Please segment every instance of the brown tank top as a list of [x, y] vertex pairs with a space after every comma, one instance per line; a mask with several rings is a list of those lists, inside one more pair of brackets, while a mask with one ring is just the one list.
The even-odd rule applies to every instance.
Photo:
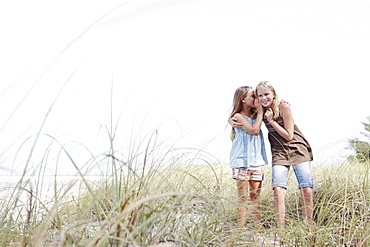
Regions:
[[[295, 124], [294, 125], [294, 131], [293, 140], [289, 141], [285, 140], [268, 122], [267, 119], [263, 119], [264, 122], [268, 130], [268, 138], [270, 143], [272, 156], [272, 165], [294, 165], [313, 160], [312, 150], [309, 143]], [[281, 126], [284, 127], [284, 122], [281, 116], [274, 120]]]

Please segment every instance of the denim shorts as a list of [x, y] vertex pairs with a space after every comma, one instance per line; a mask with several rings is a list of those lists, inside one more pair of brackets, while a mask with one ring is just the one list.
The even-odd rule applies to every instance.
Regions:
[[290, 166], [280, 165], [276, 165], [272, 166], [272, 187], [280, 187], [287, 188], [287, 181], [290, 168], [291, 167], [293, 167], [297, 180], [299, 189], [300, 188], [305, 187], [309, 187], [313, 188], [314, 185], [312, 175], [311, 167], [311, 163], [312, 162], [308, 161], [306, 162]]

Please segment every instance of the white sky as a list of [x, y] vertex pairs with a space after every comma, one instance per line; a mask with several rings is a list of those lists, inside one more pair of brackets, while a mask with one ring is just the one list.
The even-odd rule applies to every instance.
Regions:
[[[176, 147], [199, 148], [227, 163], [231, 145], [227, 120], [235, 89], [242, 85], [256, 86], [260, 80], [269, 80], [274, 85], [280, 98], [288, 100], [291, 104], [295, 121], [312, 145], [316, 164], [321, 165], [345, 153], [347, 138], [361, 137], [362, 123], [370, 114], [369, 107], [370, 11], [370, 4], [367, 0], [314, 1], [292, 0], [283, 1], [231, 0], [163, 0], [125, 1], [113, 0], [97, 1], [75, 0], [57, 1], [37, 0], [32, 1], [16, 0], [0, 2], [0, 68], [0, 167], [4, 172], [19, 173], [26, 162], [30, 148], [48, 110], [52, 107], [41, 133], [53, 136], [69, 150], [73, 150], [76, 142], [80, 142], [92, 152], [109, 149], [109, 141], [105, 130], [100, 129], [101, 125], [117, 125], [116, 146], [123, 153], [130, 140], [138, 141], [158, 128], [160, 141], [172, 143], [178, 140]], [[43, 157], [50, 138], [41, 137], [32, 162]]]

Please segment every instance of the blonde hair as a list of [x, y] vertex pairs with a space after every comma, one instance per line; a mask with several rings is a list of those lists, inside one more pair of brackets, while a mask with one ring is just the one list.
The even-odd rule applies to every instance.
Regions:
[[[258, 97], [258, 90], [262, 87], [263, 87], [267, 88], [271, 90], [274, 96], [271, 106], [271, 108], [273, 112], [273, 118], [275, 119], [279, 117], [280, 112], [279, 107], [280, 103], [278, 99], [278, 96], [275, 90], [269, 81], [261, 81], [257, 86], [255, 92]], [[266, 110], [265, 108], [264, 106], [264, 110]]]
[[[231, 112], [230, 117], [231, 118], [237, 113], [241, 112], [243, 108], [242, 99], [246, 97], [249, 91], [253, 90], [254, 89], [250, 86], [242, 86], [238, 88], [237, 88], [234, 94], [233, 103], [233, 108]], [[232, 128], [231, 133], [231, 140], [234, 140], [235, 136], [235, 130], [236, 129]]]

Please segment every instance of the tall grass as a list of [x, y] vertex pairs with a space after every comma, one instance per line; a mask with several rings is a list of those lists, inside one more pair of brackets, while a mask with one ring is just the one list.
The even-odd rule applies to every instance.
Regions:
[[[73, 164], [80, 178], [60, 187], [56, 176], [52, 191], [48, 192], [49, 196], [45, 197], [43, 191], [43, 169], [34, 175], [35, 185], [31, 188], [30, 181], [23, 177], [14, 187], [1, 187], [0, 246], [151, 246], [168, 243], [172, 246], [266, 246], [253, 241], [253, 223], [249, 221], [243, 229], [235, 229], [237, 207], [236, 188], [235, 182], [230, 178], [230, 172], [227, 164], [222, 164], [209, 154], [196, 149], [177, 149], [173, 147], [165, 147], [163, 143], [155, 145], [155, 133], [146, 142], [141, 142], [142, 152], [131, 152], [131, 157], [123, 157], [122, 150], [115, 151], [111, 146], [106, 153], [95, 156], [96, 165], [112, 171], [96, 180], [90, 180], [79, 168], [81, 164]], [[370, 212], [369, 163], [352, 163], [319, 167], [314, 168], [315, 187], [314, 192], [315, 207], [314, 212], [315, 225], [311, 228], [307, 228], [302, 221], [299, 203], [299, 194], [294, 176], [290, 178], [286, 200], [287, 208], [287, 225], [285, 230], [277, 229], [274, 222], [272, 191], [270, 181], [271, 174], [268, 166], [262, 195], [263, 227], [260, 234], [268, 239], [276, 233], [282, 236], [287, 246], [370, 246]], [[74, 163], [74, 159], [66, 150], [62, 148], [69, 158], [69, 162]]]

